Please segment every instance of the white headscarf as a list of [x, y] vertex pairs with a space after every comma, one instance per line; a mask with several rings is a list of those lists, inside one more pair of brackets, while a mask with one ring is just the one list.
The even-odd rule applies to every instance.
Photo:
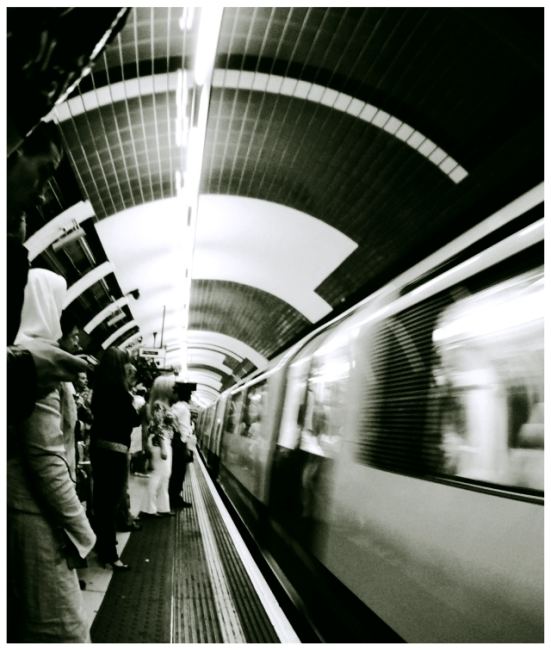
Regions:
[[39, 338], [56, 344], [62, 334], [60, 319], [67, 290], [67, 284], [63, 277], [46, 269], [36, 268], [29, 271], [28, 280], [25, 288], [20, 327], [14, 344], [20, 344], [29, 339]]

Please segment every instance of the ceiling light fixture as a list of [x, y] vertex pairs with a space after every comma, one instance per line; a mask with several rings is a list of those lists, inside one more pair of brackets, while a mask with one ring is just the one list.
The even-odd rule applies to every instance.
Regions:
[[[181, 352], [180, 364], [183, 374], [187, 371], [187, 337], [193, 261], [196, 233], [199, 191], [211, 84], [222, 17], [223, 7], [201, 7], [194, 24], [197, 31], [193, 71], [193, 82], [190, 86], [184, 67], [178, 77], [178, 86], [176, 96], [177, 119], [176, 138], [180, 145], [181, 167], [175, 171], [176, 196], [181, 200], [181, 209], [176, 216], [174, 226], [174, 278], [178, 285], [176, 310], [182, 314], [182, 326], [178, 334], [178, 346]], [[191, 27], [194, 16], [188, 11], [185, 15], [187, 25]], [[179, 21], [181, 29], [184, 22], [184, 13]]]
[[205, 6], [200, 9], [200, 14], [194, 65], [194, 80], [197, 85], [201, 86], [210, 81], [212, 73], [219, 34], [223, 8], [219, 6]]

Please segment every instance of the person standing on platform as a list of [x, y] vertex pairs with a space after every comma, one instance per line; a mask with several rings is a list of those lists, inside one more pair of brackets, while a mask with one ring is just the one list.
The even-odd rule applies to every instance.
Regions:
[[175, 514], [170, 508], [170, 503], [168, 489], [172, 466], [172, 451], [171, 442], [179, 427], [170, 407], [173, 394], [174, 376], [158, 376], [152, 386], [148, 405], [147, 434], [147, 446], [151, 459], [151, 470], [148, 481], [144, 505], [140, 514], [141, 517], [150, 517]]
[[[31, 414], [17, 424], [15, 443], [8, 452], [7, 473], [8, 532], [8, 642], [89, 642], [89, 630], [85, 618], [76, 567], [83, 565], [96, 540], [94, 533], [76, 493], [74, 470], [70, 452], [74, 451], [74, 441], [62, 427], [62, 405], [67, 396], [59, 387], [37, 401]], [[42, 341], [53, 347], [61, 335], [60, 316], [67, 289], [64, 278], [46, 269], [34, 269], [29, 272], [21, 317], [21, 325], [15, 341], [16, 346], [34, 341]]]
[[40, 124], [18, 149], [10, 154], [7, 161], [6, 187], [7, 193], [7, 229], [6, 252], [7, 283], [6, 287], [7, 303], [6, 307], [7, 355], [7, 401], [8, 439], [12, 424], [30, 415], [36, 400], [44, 397], [58, 387], [59, 381], [71, 381], [79, 371], [85, 371], [88, 365], [86, 361], [66, 352], [53, 343], [37, 337], [14, 346], [14, 339], [19, 330], [24, 293], [29, 271], [29, 253], [23, 244], [26, 238], [26, 211], [39, 202], [46, 182], [61, 162], [62, 154], [62, 141], [60, 129], [53, 122]]
[[[125, 485], [122, 497], [118, 504], [116, 516], [116, 530], [122, 532], [132, 532], [141, 530], [141, 525], [134, 518], [131, 511], [131, 501], [129, 491], [129, 480], [131, 457], [133, 451], [133, 444], [136, 438], [136, 429], [142, 429], [138, 426], [134, 426], [131, 432], [129, 452], [127, 456], [128, 467], [126, 475]], [[141, 410], [145, 404], [145, 399], [139, 400], [134, 393], [134, 389], [136, 381], [136, 367], [131, 363], [126, 365], [127, 373], [127, 385], [132, 397], [132, 403], [134, 408], [137, 412], [141, 412]]]
[[193, 426], [189, 404], [192, 393], [195, 389], [195, 384], [175, 381], [174, 392], [177, 401], [173, 404], [171, 409], [178, 424], [178, 430], [172, 441], [172, 471], [169, 483], [169, 496], [172, 510], [191, 506], [193, 505], [182, 498], [182, 491], [187, 469], [188, 463], [192, 461], [195, 444], [195, 438], [193, 434]]
[[91, 459], [93, 480], [93, 507], [95, 528], [98, 539], [96, 547], [98, 559], [102, 564], [111, 566], [115, 570], [126, 570], [130, 568], [119, 559], [116, 545], [116, 515], [119, 502], [124, 498], [128, 472], [128, 456], [132, 429], [140, 423], [140, 415], [133, 406], [133, 399], [128, 386], [130, 359], [127, 352], [112, 346], [105, 351], [95, 371], [92, 399]]

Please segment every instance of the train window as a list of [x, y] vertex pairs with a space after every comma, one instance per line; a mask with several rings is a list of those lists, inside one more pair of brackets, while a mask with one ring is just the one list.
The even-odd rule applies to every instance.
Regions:
[[543, 490], [543, 269], [521, 273], [501, 282], [481, 276], [432, 297], [382, 322], [372, 341], [365, 399], [361, 409], [360, 432], [356, 456], [358, 461], [383, 469], [430, 478], [435, 476], [479, 482], [521, 490]]
[[300, 436], [299, 448], [306, 452], [330, 458], [335, 457], [342, 433], [346, 392], [346, 381], [350, 374], [351, 362], [347, 345], [348, 339], [339, 339], [334, 340], [330, 339], [327, 344], [322, 346], [313, 356], [303, 397], [298, 413]]
[[229, 399], [224, 421], [224, 432], [228, 434], [237, 433], [243, 400], [243, 391], [233, 394]]
[[445, 474], [515, 487], [543, 490], [543, 375], [543, 273], [541, 269], [501, 284], [458, 302], [443, 312], [433, 336], [435, 347], [435, 409], [439, 416], [442, 456], [439, 470]]
[[298, 447], [300, 440], [300, 422], [303, 417], [301, 406], [306, 400], [307, 381], [313, 352], [327, 336], [331, 330], [331, 328], [307, 343], [290, 366], [287, 375], [287, 386], [282, 415], [278, 442], [279, 446], [289, 449], [294, 449]]
[[266, 383], [265, 381], [253, 386], [247, 391], [243, 407], [241, 422], [239, 428], [240, 435], [249, 438], [258, 438], [266, 406]]
[[383, 321], [376, 329], [368, 353], [369, 359], [362, 358], [360, 366], [369, 368], [369, 372], [363, 375], [366, 388], [360, 411], [359, 436], [356, 456], [358, 461], [381, 469], [417, 475], [426, 473], [423, 449], [427, 403], [431, 382], [431, 366], [433, 351], [432, 332], [439, 313], [452, 302], [450, 296], [441, 296], [436, 299], [417, 305]]

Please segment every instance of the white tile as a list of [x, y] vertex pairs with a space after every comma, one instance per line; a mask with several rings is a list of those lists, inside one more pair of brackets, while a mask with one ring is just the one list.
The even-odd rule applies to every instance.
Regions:
[[339, 93], [333, 89], [329, 88], [325, 88], [322, 96], [319, 101], [326, 106], [333, 107], [338, 97]]
[[408, 139], [414, 131], [414, 129], [406, 123], [403, 123], [400, 127], [396, 133], [396, 137], [404, 141], [407, 141]]
[[468, 174], [468, 173], [465, 169], [458, 165], [449, 175], [450, 178], [456, 183], [458, 183], [462, 181]]
[[420, 132], [416, 131], [415, 130], [409, 138], [408, 137], [407, 144], [410, 146], [415, 149], [417, 149], [421, 143], [425, 140], [425, 138]]
[[427, 157], [433, 152], [436, 147], [436, 144], [430, 140], [429, 139], [425, 139], [425, 140], [422, 144], [418, 149], [419, 153]]
[[297, 85], [297, 80], [293, 78], [289, 78], [285, 77], [283, 81], [282, 85], [280, 89], [280, 94], [289, 96], [293, 96]]
[[372, 122], [374, 125], [380, 128], [381, 128], [385, 125], [388, 120], [390, 116], [390, 114], [382, 110], [378, 110], [375, 116], [373, 117]]
[[212, 86], [217, 87], [221, 87], [224, 85], [225, 71], [222, 69], [218, 68], [214, 70], [212, 81]]
[[225, 73], [223, 85], [228, 88], [234, 88], [238, 87], [239, 75], [239, 70], [225, 70]]
[[255, 75], [254, 72], [248, 71], [241, 71], [239, 78], [239, 87], [242, 89], [247, 89], [249, 90], [253, 88], [254, 84], [254, 79]]
[[429, 160], [435, 164], [438, 165], [445, 159], [447, 155], [446, 152], [441, 149], [442, 148], [437, 147], [429, 156]]
[[389, 120], [384, 124], [383, 129], [388, 132], [392, 134], [395, 134], [397, 130], [401, 127], [402, 123], [402, 122], [392, 115]]
[[259, 91], [265, 91], [268, 85], [269, 79], [269, 75], [265, 73], [254, 73], [253, 88]]
[[377, 108], [367, 103], [366, 103], [359, 117], [364, 120], [368, 122], [372, 122], [371, 121], [377, 112]]
[[282, 83], [282, 76], [270, 75], [266, 89], [266, 92], [272, 93], [279, 94]]
[[325, 88], [323, 86], [316, 84], [312, 84], [307, 99], [314, 102], [319, 102], [324, 93]]
[[352, 101], [352, 97], [344, 93], [337, 93], [337, 97], [334, 103], [334, 108], [341, 111], [345, 112], [349, 112], [349, 108]]
[[305, 99], [308, 95], [312, 83], [299, 80], [295, 88], [294, 93], [295, 97]]
[[458, 163], [451, 157], [449, 156], [442, 161], [439, 166], [442, 171], [448, 175], [450, 171], [456, 167]]
[[351, 102], [349, 107], [348, 108], [348, 113], [353, 114], [351, 115], [357, 116], [360, 114], [363, 109], [366, 103], [358, 99], [354, 98]]

